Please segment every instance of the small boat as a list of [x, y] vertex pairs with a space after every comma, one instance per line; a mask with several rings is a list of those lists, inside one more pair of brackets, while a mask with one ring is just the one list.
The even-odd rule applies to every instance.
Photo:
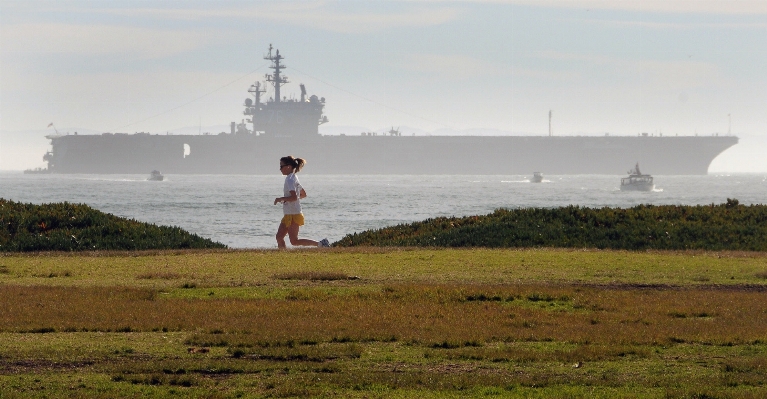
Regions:
[[620, 191], [652, 191], [654, 188], [653, 178], [651, 175], [641, 174], [638, 163], [637, 163], [634, 170], [630, 170], [627, 172], [629, 176], [621, 179]]
[[151, 181], [163, 181], [164, 177], [161, 173], [161, 172], [157, 170], [153, 170], [150, 174], [150, 177], [146, 180]]
[[541, 172], [534, 172], [532, 179], [529, 181], [532, 183], [541, 183], [543, 179], [543, 176]]

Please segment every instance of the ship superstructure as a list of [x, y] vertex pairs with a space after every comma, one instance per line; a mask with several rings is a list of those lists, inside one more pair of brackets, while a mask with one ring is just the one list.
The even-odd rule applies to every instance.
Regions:
[[299, 100], [281, 97], [281, 87], [289, 82], [288, 77], [283, 74], [282, 70], [288, 67], [281, 62], [284, 58], [279, 51], [270, 45], [269, 50], [264, 59], [271, 61], [271, 67], [274, 73], [265, 75], [266, 81], [274, 87], [274, 97], [262, 102], [261, 96], [265, 91], [260, 82], [256, 82], [248, 91], [253, 94], [254, 99], [247, 98], [244, 104], [245, 108], [244, 113], [252, 125], [252, 130], [248, 133], [263, 134], [276, 137], [309, 137], [318, 135], [318, 125], [328, 122], [327, 117], [322, 115], [325, 99], [314, 95], [307, 97], [307, 92], [304, 85], [300, 84], [301, 95]]
[[[533, 169], [550, 175], [565, 174], [620, 174], [628, 158], [650, 166], [654, 175], [677, 175], [706, 174], [711, 161], [722, 152], [739, 141], [733, 136], [564, 136], [540, 136], [416, 136], [404, 134], [394, 128], [387, 134], [362, 133], [358, 136], [322, 136], [317, 128], [329, 119], [323, 115], [326, 100], [315, 95], [308, 96], [303, 83], [299, 100], [281, 95], [281, 87], [290, 82], [284, 72], [283, 55], [271, 46], [264, 58], [271, 62], [272, 73], [266, 75], [265, 83], [256, 82], [247, 90], [251, 95], [243, 103], [245, 119], [240, 123], [230, 122], [230, 133], [190, 135], [104, 133], [100, 135], [50, 135], [52, 148], [44, 157], [50, 173], [131, 173], [144, 174], [149, 170], [161, 170], [166, 174], [273, 174], [278, 159], [289, 154], [308, 159], [312, 174], [526, 174]], [[273, 97], [264, 98], [268, 84], [273, 88]]]

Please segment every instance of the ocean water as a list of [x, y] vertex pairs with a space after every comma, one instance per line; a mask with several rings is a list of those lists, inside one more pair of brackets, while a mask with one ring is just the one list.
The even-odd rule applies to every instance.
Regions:
[[[315, 175], [300, 172], [299, 179], [309, 195], [302, 203], [307, 224], [301, 228], [301, 236], [316, 239], [327, 237], [331, 242], [351, 233], [440, 216], [462, 216], [489, 213], [499, 208], [579, 206], [596, 207], [629, 207], [641, 204], [680, 204], [689, 205], [723, 203], [728, 198], [736, 198], [743, 204], [767, 204], [767, 174], [714, 174], [706, 176], [655, 176], [656, 190], [651, 192], [623, 192], [619, 190], [621, 176], [595, 175], [544, 176], [544, 183], [529, 183], [530, 176], [512, 175], [454, 176], [382, 175]], [[1, 172], [0, 177], [0, 197], [19, 202], [43, 203], [58, 202], [85, 203], [98, 210], [146, 222], [176, 226], [235, 248], [276, 248], [274, 236], [283, 213], [281, 205], [273, 205], [274, 198], [282, 195], [284, 177], [278, 174], [266, 176], [238, 175], [167, 175], [163, 182], [146, 181], [147, 175], [25, 175], [18, 172]]]

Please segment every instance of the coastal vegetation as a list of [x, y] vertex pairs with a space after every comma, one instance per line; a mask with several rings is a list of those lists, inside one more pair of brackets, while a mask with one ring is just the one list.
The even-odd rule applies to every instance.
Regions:
[[691, 249], [767, 251], [767, 205], [742, 205], [735, 199], [727, 199], [727, 203], [695, 206], [677, 205], [640, 205], [630, 208], [594, 208], [571, 206], [547, 209], [543, 208], [500, 209], [488, 215], [460, 217], [442, 217], [348, 235], [332, 245], [341, 247], [360, 246], [472, 247], [513, 248], [549, 247], [642, 250], [687, 250]]
[[57, 251], [112, 250], [184, 249], [190, 248], [225, 248], [223, 244], [217, 243], [190, 233], [178, 227], [160, 226], [119, 217], [96, 210], [84, 204], [56, 203], [38, 205], [11, 201], [0, 198], [0, 252]]
[[750, 251], [632, 251], [553, 249], [420, 249], [367, 247], [323, 250], [267, 251], [194, 250], [25, 254], [0, 254], [0, 397], [420, 397], [549, 397], [761, 398], [767, 395], [767, 303], [767, 253]]
[[[552, 208], [499, 209], [491, 214], [461, 217], [441, 217], [347, 235], [332, 245], [338, 247], [368, 246], [403, 247], [575, 248], [641, 250], [732, 250], [767, 251], [767, 205], [740, 205], [736, 199], [728, 199], [725, 204], [701, 206], [667, 205], [641, 205], [630, 208], [591, 208], [575, 206]], [[0, 252], [181, 249], [226, 248], [221, 244], [190, 233], [178, 227], [160, 226], [119, 217], [101, 212], [83, 204], [57, 203], [40, 205], [19, 203], [0, 198]]]

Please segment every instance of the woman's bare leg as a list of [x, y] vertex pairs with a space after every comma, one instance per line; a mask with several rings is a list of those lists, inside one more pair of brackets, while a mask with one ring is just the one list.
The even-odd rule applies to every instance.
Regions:
[[296, 246], [318, 246], [318, 242], [313, 240], [307, 239], [299, 239], [298, 235], [300, 227], [297, 223], [292, 223], [287, 229], [288, 234], [291, 245]]
[[281, 222], [280, 224], [276, 235], [276, 239], [278, 244], [278, 248], [282, 249], [286, 249], [285, 237], [288, 233], [288, 227], [286, 226]]

